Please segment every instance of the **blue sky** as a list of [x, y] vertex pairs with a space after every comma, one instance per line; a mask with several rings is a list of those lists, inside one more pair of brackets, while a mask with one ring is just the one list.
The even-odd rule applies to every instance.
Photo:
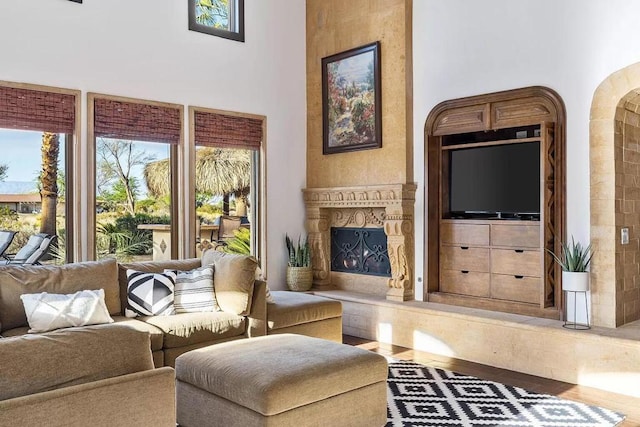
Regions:
[[[36, 179], [39, 174], [41, 167], [41, 154], [40, 150], [42, 134], [43, 133], [39, 132], [1, 129], [0, 132], [0, 164], [6, 164], [10, 167], [8, 168], [6, 181], [32, 181]], [[64, 159], [64, 154], [61, 149], [61, 160]]]
[[[0, 129], [0, 164], [7, 164], [9, 167], [7, 173], [6, 181], [14, 181], [31, 182], [38, 178], [41, 167], [41, 153], [40, 148], [41, 144], [42, 132]], [[167, 144], [147, 143], [141, 142], [136, 144], [141, 149], [154, 156], [157, 161], [168, 157], [169, 150]], [[136, 167], [133, 171], [134, 175], [139, 178], [141, 184], [144, 186], [144, 180], [142, 177], [142, 167]], [[64, 168], [64, 150], [61, 144], [60, 157], [60, 166]]]

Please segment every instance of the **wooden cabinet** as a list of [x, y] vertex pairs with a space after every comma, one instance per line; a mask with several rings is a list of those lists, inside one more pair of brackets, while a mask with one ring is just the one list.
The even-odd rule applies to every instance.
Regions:
[[539, 305], [540, 301], [543, 265], [539, 222], [489, 220], [484, 222], [480, 220], [442, 220], [440, 227], [441, 242], [440, 257], [440, 292]]
[[[430, 301], [559, 319], [562, 311], [561, 271], [547, 251], [558, 253], [564, 233], [565, 209], [564, 189], [565, 185], [565, 118], [564, 105], [558, 94], [549, 88], [537, 86], [444, 101], [437, 105], [429, 115], [425, 129], [427, 226], [425, 263], [427, 270], [425, 297]], [[539, 179], [539, 209], [511, 211], [487, 208], [460, 207], [459, 188], [459, 159], [472, 150], [515, 152], [515, 144], [539, 148], [539, 169], [534, 166], [527, 173], [528, 183]], [[502, 178], [484, 186], [518, 182]], [[463, 188], [473, 188], [480, 180], [464, 183]], [[504, 219], [504, 212], [519, 212], [508, 219]], [[488, 147], [514, 145], [501, 150]], [[479, 212], [490, 213], [485, 216], [467, 214]]]

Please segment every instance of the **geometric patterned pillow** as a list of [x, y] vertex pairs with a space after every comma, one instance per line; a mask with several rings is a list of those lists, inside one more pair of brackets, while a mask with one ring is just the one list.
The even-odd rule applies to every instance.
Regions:
[[175, 285], [174, 298], [175, 313], [213, 312], [220, 310], [215, 297], [213, 281], [213, 266], [206, 266], [188, 271], [178, 271]]
[[128, 284], [127, 289], [127, 305], [125, 312], [125, 317], [150, 316], [165, 316], [174, 314], [174, 290], [177, 273], [175, 270], [170, 270], [163, 273], [148, 273], [127, 269]]

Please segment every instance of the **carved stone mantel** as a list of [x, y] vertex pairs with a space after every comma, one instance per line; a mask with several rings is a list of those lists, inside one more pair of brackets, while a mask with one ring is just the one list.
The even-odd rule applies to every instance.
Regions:
[[414, 257], [413, 223], [414, 219], [413, 214], [415, 199], [416, 183], [405, 184], [376, 185], [364, 186], [324, 188], [308, 188], [303, 190], [307, 218], [306, 225], [312, 252], [312, 262], [314, 278], [314, 289], [325, 289], [331, 287], [330, 254], [330, 229], [332, 225], [340, 226], [373, 227], [383, 228], [387, 237], [388, 251], [392, 276], [388, 281], [387, 300], [404, 301], [414, 299], [413, 275]]

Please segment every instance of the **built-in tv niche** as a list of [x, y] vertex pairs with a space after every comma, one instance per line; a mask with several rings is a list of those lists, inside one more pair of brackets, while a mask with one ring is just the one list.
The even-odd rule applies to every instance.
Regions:
[[446, 101], [434, 107], [429, 115], [425, 128], [427, 224], [425, 240], [427, 249], [425, 259], [427, 283], [424, 300], [435, 302], [558, 319], [562, 312], [561, 270], [553, 261], [549, 251], [558, 253], [564, 236], [565, 208], [564, 192], [565, 168], [565, 114], [564, 105], [558, 94], [549, 88], [531, 87]]
[[443, 205], [444, 218], [463, 219], [483, 218], [488, 219], [509, 219], [540, 220], [540, 160], [541, 156], [540, 126], [532, 126], [524, 128], [512, 128], [496, 131], [469, 133], [443, 137], [443, 159], [448, 175], [444, 180], [445, 186]]

